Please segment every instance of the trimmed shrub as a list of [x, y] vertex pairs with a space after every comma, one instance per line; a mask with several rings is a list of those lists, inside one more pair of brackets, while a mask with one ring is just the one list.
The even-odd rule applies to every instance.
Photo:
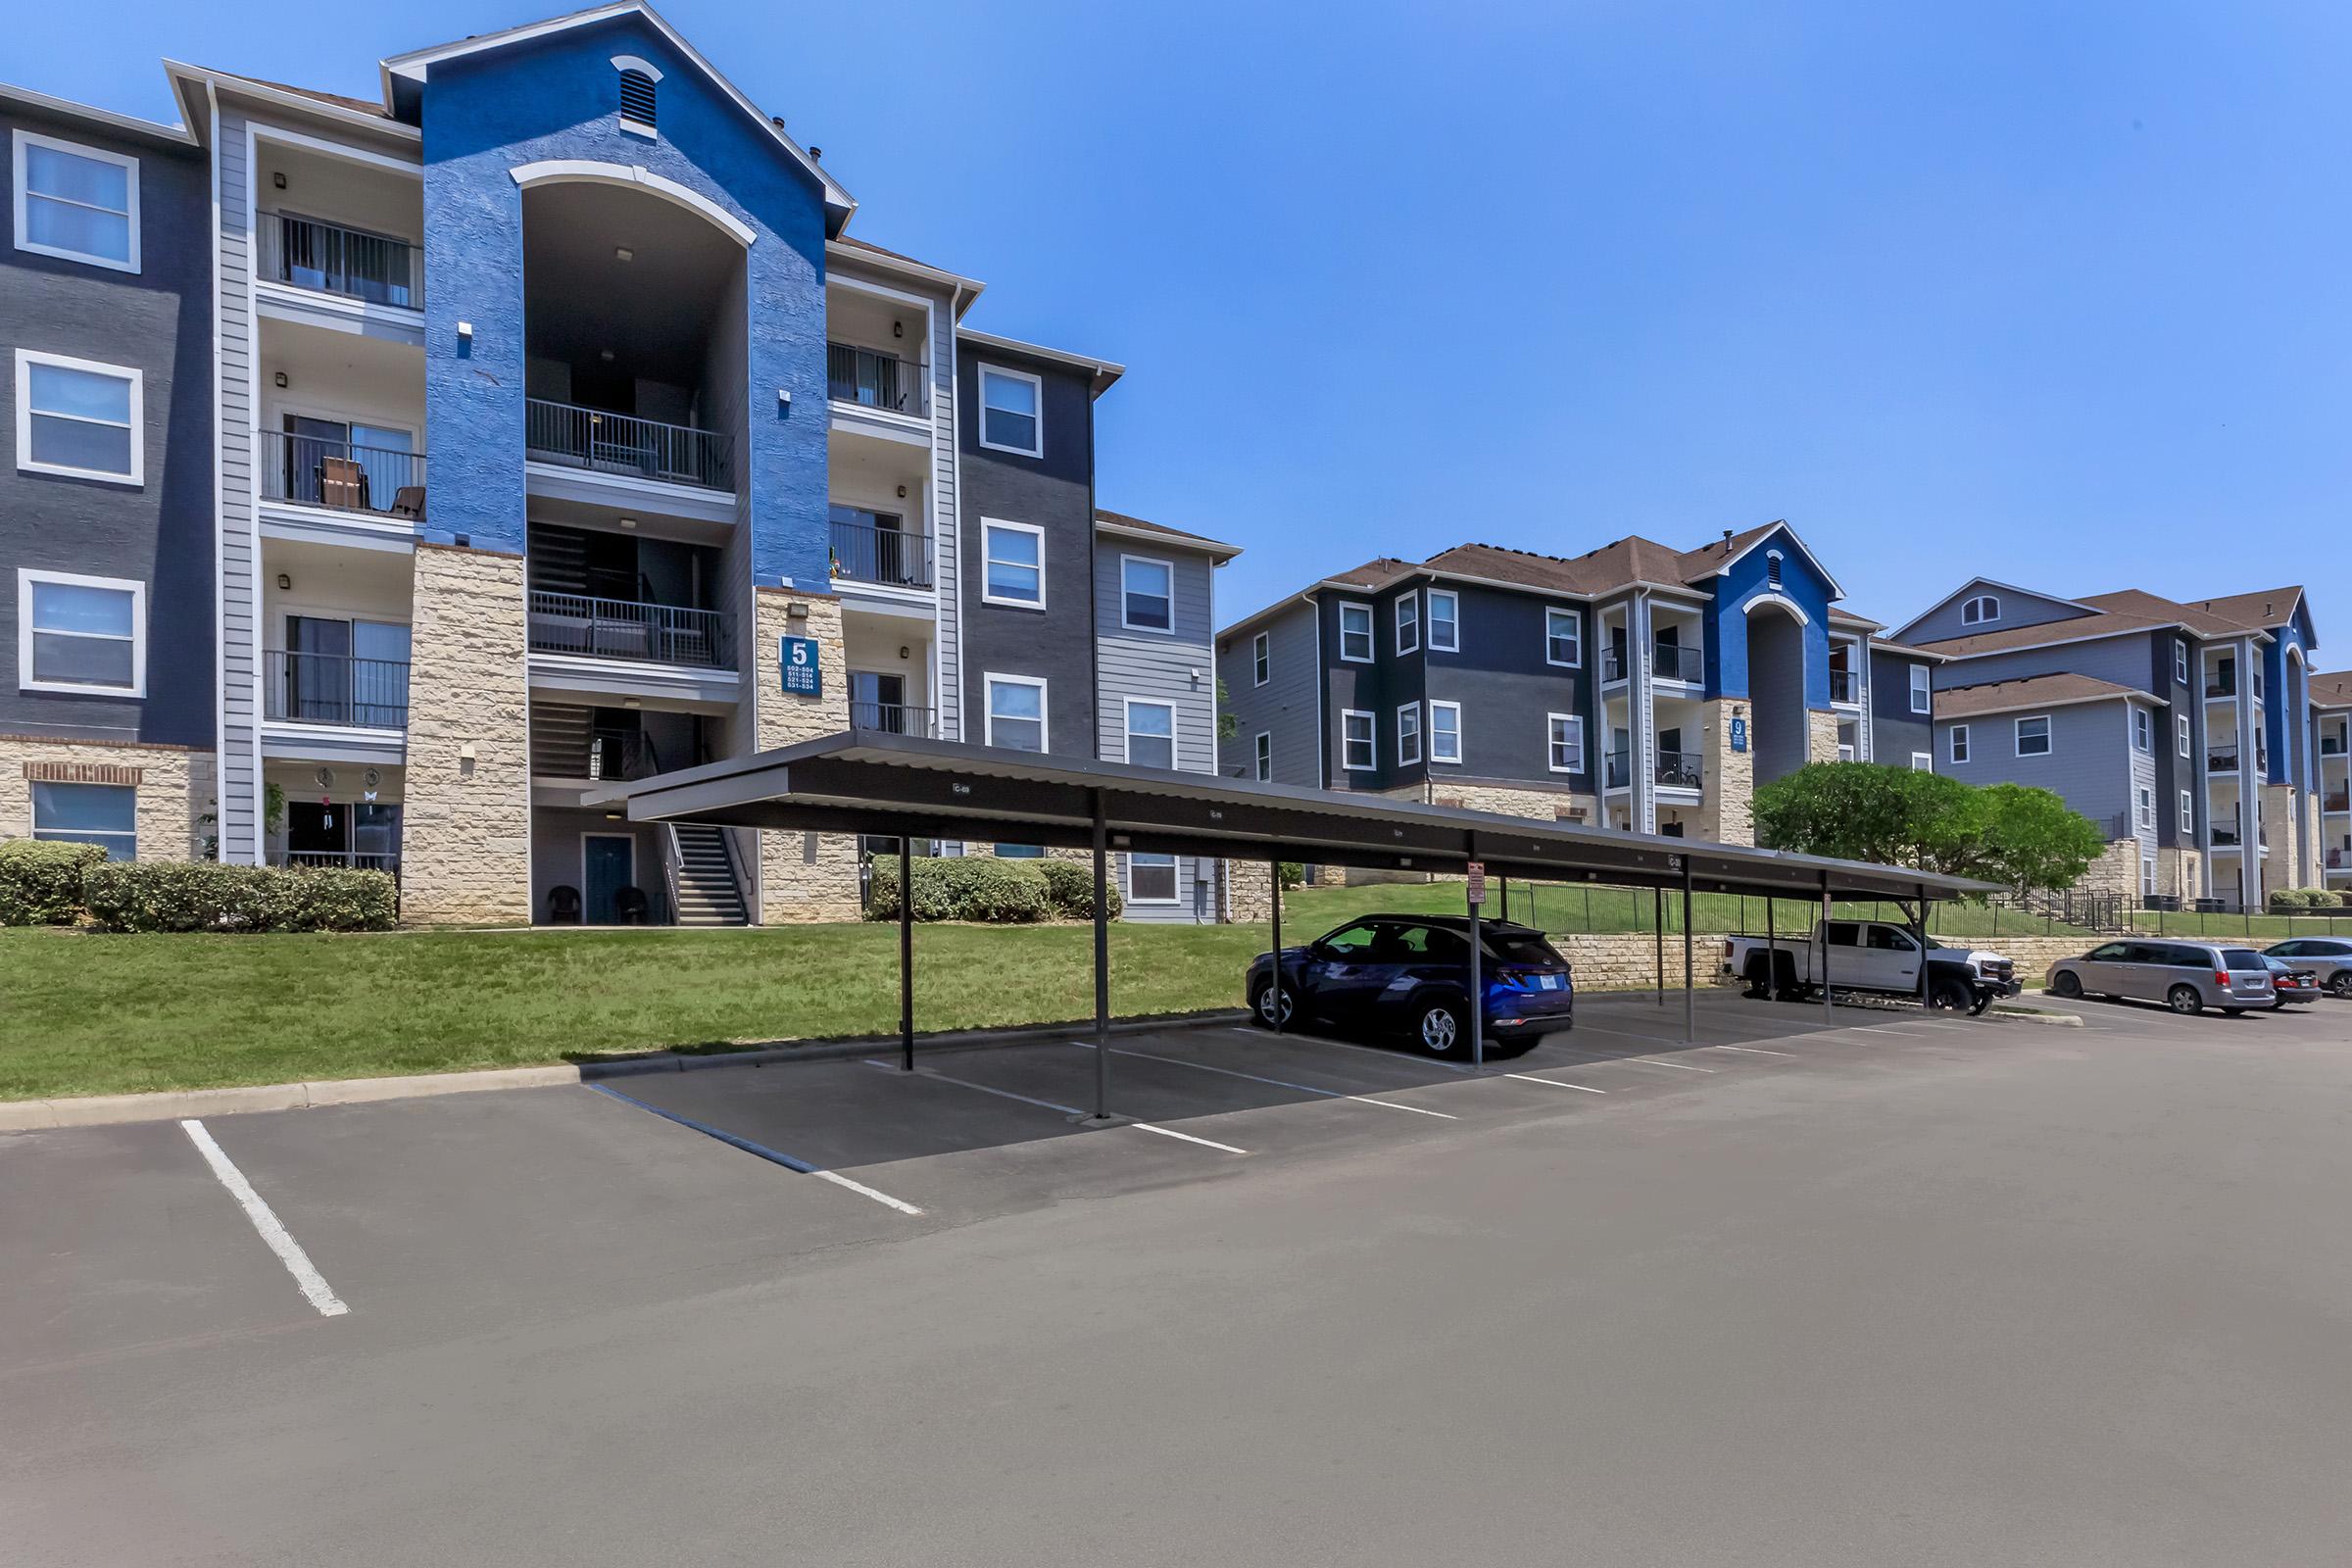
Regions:
[[[1046, 858], [1034, 862], [1045, 878], [1048, 901], [1053, 916], [1058, 919], [1092, 921], [1094, 914], [1093, 900], [1094, 878], [1092, 861]], [[1123, 906], [1122, 897], [1114, 881], [1106, 881], [1106, 916], [1112, 919], [1120, 917]]]
[[2340, 907], [2342, 901], [2335, 891], [2317, 888], [2275, 889], [2270, 897], [2270, 907], [2280, 910], [2329, 908]]
[[392, 877], [380, 871], [231, 865], [200, 862], [108, 862], [89, 867], [83, 879], [83, 900], [93, 922], [106, 931], [143, 933], [384, 930], [395, 924], [396, 889]]
[[104, 860], [105, 851], [96, 845], [18, 839], [0, 843], [0, 925], [62, 925], [74, 923], [83, 908], [83, 883], [86, 870]]
[[[999, 923], [1035, 923], [1052, 917], [1046, 875], [1037, 861], [999, 859], [989, 856], [955, 858], [916, 858], [912, 862], [912, 915], [917, 921], [946, 920]], [[884, 858], [873, 862], [865, 914], [869, 920], [897, 920], [900, 911], [896, 859]]]

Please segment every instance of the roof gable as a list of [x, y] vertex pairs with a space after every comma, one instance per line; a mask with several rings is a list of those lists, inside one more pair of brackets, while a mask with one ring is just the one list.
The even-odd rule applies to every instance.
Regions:
[[1800, 554], [1828, 588], [1833, 599], [1844, 598], [1844, 591], [1820, 559], [1783, 518], [1735, 534], [1727, 534], [1720, 542], [1686, 553], [1679, 559], [1683, 581], [1696, 583], [1708, 577], [1725, 575], [1742, 559], [1777, 539]]

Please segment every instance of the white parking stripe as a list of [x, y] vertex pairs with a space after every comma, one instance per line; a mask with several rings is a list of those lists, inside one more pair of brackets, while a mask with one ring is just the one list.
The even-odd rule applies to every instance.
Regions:
[[216, 1176], [239, 1203], [261, 1237], [295, 1279], [303, 1295], [322, 1316], [347, 1315], [350, 1307], [338, 1298], [288, 1231], [205, 1128], [201, 1120], [185, 1118], [180, 1124]]
[[1276, 1036], [1269, 1030], [1228, 1025], [1228, 1031], [1261, 1040], [1295, 1041], [1300, 1043], [1363, 1052], [1392, 1060], [1409, 1060], [1458, 1073], [1468, 1073], [1473, 1070], [1467, 1065], [1424, 1055], [1402, 1054], [1393, 1050], [1308, 1034], [1293, 1029]]
[[1592, 1064], [1610, 1064], [1629, 1063], [1703, 1073], [1713, 1073], [1720, 1070], [1649, 1056], [1613, 1056], [1597, 1053], [1577, 1051], [1567, 1047], [1553, 1047], [1566, 1054], [1582, 1057]]
[[1795, 1054], [1729, 1044], [1709, 1044], [1697, 1048], [1728, 1051], [1776, 1056], [1792, 1057]]
[[1607, 1091], [1579, 1084], [1528, 1074], [1512, 1072], [1503, 1072], [1499, 1076], [1599, 1095], [1606, 1095]]
[[[1112, 1054], [1151, 1060], [1328, 1098], [1342, 1099], [1394, 1110], [1443, 1119], [1458, 1119], [1448, 1113], [1386, 1101], [1364, 1095], [1354, 1094], [1266, 1077], [1198, 1062], [1120, 1048], [1111, 1048]], [[1092, 1043], [1072, 1041], [1072, 1045], [1085, 1050], [1097, 1049]]]
[[[1006, 1090], [951, 1076], [928, 1067], [916, 1066], [916, 1072], [931, 1079], [1076, 1117], [1084, 1117], [1091, 1114], [1077, 1107], [1045, 1101]], [[1249, 1154], [1246, 1150], [1139, 1120], [1128, 1120], [1117, 1125], [1240, 1155]], [[890, 1071], [902, 1070], [898, 1064], [866, 1057], [867, 1065]]]

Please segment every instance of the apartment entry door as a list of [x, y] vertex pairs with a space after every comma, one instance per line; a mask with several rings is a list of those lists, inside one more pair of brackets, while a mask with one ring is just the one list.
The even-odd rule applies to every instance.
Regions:
[[852, 670], [849, 675], [852, 721], [854, 725], [896, 733], [907, 733], [905, 677], [899, 674]]
[[620, 924], [618, 898], [621, 890], [634, 884], [635, 840], [632, 836], [613, 834], [583, 834], [583, 922], [590, 924]]

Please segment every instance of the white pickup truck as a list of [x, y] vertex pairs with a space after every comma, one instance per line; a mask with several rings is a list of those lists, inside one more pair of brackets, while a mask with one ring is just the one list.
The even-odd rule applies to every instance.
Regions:
[[[1825, 977], [1831, 990], [1892, 996], [1920, 996], [1920, 945], [1904, 924], [1867, 920], [1832, 920], [1803, 938], [1769, 939], [1751, 935], [1732, 935], [1724, 943], [1723, 977], [1746, 984], [1745, 995], [1757, 999], [1803, 1000], [1819, 996]], [[2012, 961], [1993, 952], [1947, 947], [1928, 938], [1928, 1004], [1933, 1008], [1980, 1013], [1998, 998], [2019, 994]], [[1823, 935], [1827, 933], [1826, 972]]]

